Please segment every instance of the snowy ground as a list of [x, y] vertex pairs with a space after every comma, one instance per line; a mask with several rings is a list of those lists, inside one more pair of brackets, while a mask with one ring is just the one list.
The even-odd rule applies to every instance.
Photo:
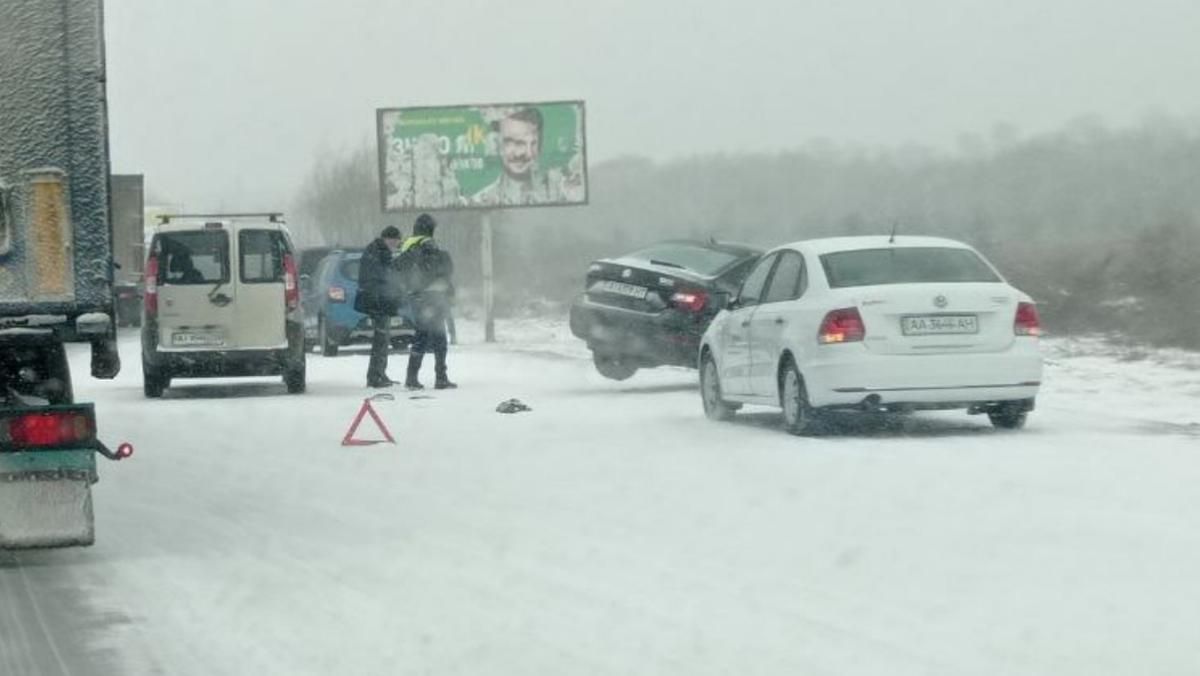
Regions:
[[[460, 391], [376, 403], [399, 444], [343, 449], [340, 440], [364, 395], [365, 354], [309, 359], [310, 393], [291, 397], [275, 381], [184, 381], [161, 402], [142, 399], [134, 335], [122, 343], [125, 371], [114, 383], [79, 379], [77, 397], [97, 403], [103, 438], [137, 445], [135, 459], [104, 465], [95, 492], [99, 542], [91, 549], [0, 554], [0, 674], [948, 674], [1188, 674], [1200, 668], [1200, 360], [1185, 353], [1121, 351], [1098, 341], [1047, 340], [1047, 384], [1026, 431], [998, 434], [982, 418], [946, 413], [854, 420], [827, 438], [793, 438], [779, 431], [774, 411], [747, 411], [731, 424], [710, 423], [701, 413], [694, 372], [671, 369], [644, 372], [624, 384], [603, 381], [562, 325], [530, 321], [501, 324], [502, 345], [483, 345], [472, 326], [451, 358]], [[493, 412], [497, 402], [519, 396], [535, 410], [510, 417]]]

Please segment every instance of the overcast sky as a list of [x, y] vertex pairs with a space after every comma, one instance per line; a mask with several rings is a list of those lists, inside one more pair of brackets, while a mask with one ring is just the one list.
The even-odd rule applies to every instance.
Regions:
[[1011, 123], [1026, 135], [1056, 128], [1081, 115], [1097, 115], [1111, 125], [1135, 124], [1148, 113], [1200, 114], [1196, 67], [1200, 60], [1200, 3], [1195, 0], [778, 0], [591, 0], [390, 0], [106, 0], [111, 142], [114, 172], [145, 173], [150, 191], [193, 208], [285, 208], [320, 154], [373, 142], [376, 107], [583, 98], [588, 106], [589, 159], [593, 163], [629, 153], [664, 159], [706, 152], [788, 149], [818, 137], [855, 145], [918, 143], [952, 149], [961, 133], [986, 133], [999, 122]]

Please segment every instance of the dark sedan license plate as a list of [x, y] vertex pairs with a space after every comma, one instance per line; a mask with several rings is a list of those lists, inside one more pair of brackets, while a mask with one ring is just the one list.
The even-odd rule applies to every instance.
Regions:
[[978, 319], [976, 315], [926, 315], [922, 316], [907, 316], [901, 318], [902, 333], [907, 336], [970, 334], [975, 334], [979, 332]]
[[625, 283], [605, 280], [596, 283], [593, 289], [599, 291], [620, 295], [641, 300], [647, 296], [648, 288]]

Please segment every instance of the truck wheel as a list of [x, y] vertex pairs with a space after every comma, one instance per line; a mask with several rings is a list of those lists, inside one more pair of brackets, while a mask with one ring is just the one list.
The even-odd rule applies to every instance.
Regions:
[[604, 355], [593, 352], [593, 359], [595, 367], [600, 374], [606, 378], [618, 381], [623, 381], [632, 377], [638, 371], [638, 366], [628, 359], [615, 355]]

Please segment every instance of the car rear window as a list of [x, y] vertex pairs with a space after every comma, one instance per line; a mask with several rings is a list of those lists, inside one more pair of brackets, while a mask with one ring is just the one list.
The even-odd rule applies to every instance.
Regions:
[[271, 230], [242, 230], [239, 234], [239, 265], [241, 281], [248, 283], [280, 283], [284, 281], [283, 257], [287, 250], [286, 243], [280, 232]]
[[359, 277], [361, 259], [357, 258], [344, 261], [341, 265], [340, 270], [341, 275], [347, 279], [352, 281], [357, 282]]
[[175, 285], [195, 285], [224, 283], [229, 281], [229, 242], [227, 233], [223, 231], [197, 231], [187, 232], [165, 233], [158, 235], [154, 249], [160, 261], [157, 283]]
[[701, 246], [684, 244], [665, 243], [652, 246], [628, 255], [629, 257], [682, 268], [708, 276], [717, 273], [745, 256], [730, 252], [706, 248]]
[[831, 288], [912, 283], [948, 283], [997, 282], [1001, 281], [994, 271], [974, 252], [966, 249], [935, 247], [896, 247], [892, 248], [848, 251], [825, 254], [819, 257]]

